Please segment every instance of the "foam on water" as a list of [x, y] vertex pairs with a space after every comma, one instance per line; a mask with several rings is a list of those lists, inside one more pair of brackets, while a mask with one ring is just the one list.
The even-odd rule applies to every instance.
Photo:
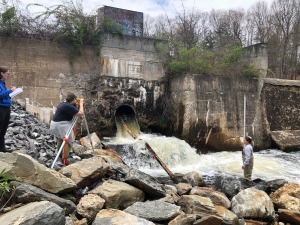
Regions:
[[[243, 177], [242, 160], [241, 151], [233, 152], [229, 152], [225, 151], [221, 152], [204, 154], [197, 154], [196, 149], [191, 147], [189, 144], [184, 141], [174, 137], [168, 137], [152, 134], [141, 134], [138, 140], [127, 138], [116, 138], [110, 141], [116, 144], [128, 144], [133, 145], [135, 153], [125, 160], [132, 162], [129, 165], [153, 176], [158, 176], [167, 175], [165, 171], [159, 166], [154, 158], [150, 156], [146, 159], [142, 156], [149, 154], [144, 144], [145, 140], [173, 173], [186, 173], [192, 171], [198, 171], [203, 175], [207, 175], [211, 176], [221, 174]], [[266, 150], [254, 153], [254, 160], [253, 179], [259, 178], [264, 180], [283, 179], [295, 183], [300, 183], [300, 152], [286, 153], [279, 150]]]

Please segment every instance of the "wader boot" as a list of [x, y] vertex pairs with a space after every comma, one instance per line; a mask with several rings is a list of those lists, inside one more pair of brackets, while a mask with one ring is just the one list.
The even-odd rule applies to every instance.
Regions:
[[[251, 157], [248, 165], [247, 163], [244, 167], [244, 178], [247, 180], [251, 181], [251, 178], [253, 169], [254, 161], [253, 154], [252, 152]], [[245, 158], [244, 154], [244, 150], [242, 153], [242, 158], [244, 163]]]

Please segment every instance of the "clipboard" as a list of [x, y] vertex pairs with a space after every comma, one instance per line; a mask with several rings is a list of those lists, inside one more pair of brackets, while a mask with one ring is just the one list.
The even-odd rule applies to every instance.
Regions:
[[17, 89], [8, 95], [12, 98], [19, 94], [23, 92], [23, 90], [20, 86], [19, 88], [15, 88]]

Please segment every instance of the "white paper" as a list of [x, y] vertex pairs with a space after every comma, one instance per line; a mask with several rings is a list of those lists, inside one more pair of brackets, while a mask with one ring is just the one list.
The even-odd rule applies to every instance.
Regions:
[[17, 89], [8, 95], [12, 98], [17, 95], [23, 92], [23, 90], [20, 86], [19, 88], [15, 88]]

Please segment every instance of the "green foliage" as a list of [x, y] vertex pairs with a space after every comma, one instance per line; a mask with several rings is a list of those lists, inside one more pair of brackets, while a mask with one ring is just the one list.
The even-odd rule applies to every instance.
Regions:
[[6, 193], [10, 191], [11, 187], [10, 189], [10, 181], [14, 180], [13, 179], [12, 177], [8, 176], [7, 177], [7, 172], [10, 170], [6, 170], [4, 167], [4, 169], [0, 171], [0, 194]]
[[20, 25], [19, 24], [19, 20], [16, 13], [16, 8], [13, 6], [9, 6], [7, 2], [6, 1], [2, 1], [2, 4], [1, 9], [2, 7], [1, 19], [0, 23], [1, 27], [0, 26], [1, 33], [5, 34], [7, 36], [13, 36], [18, 30]]
[[105, 18], [103, 22], [102, 23], [102, 28], [104, 32], [111, 33], [115, 34], [124, 35], [124, 29], [122, 25], [115, 21], [109, 18]]
[[198, 48], [195, 47], [190, 49], [184, 48], [179, 50], [178, 55], [177, 57], [170, 60], [166, 65], [167, 70], [171, 73], [176, 73], [174, 74], [187, 72], [194, 73], [198, 73], [205, 74], [209, 73], [212, 69], [211, 64], [211, 59], [213, 55], [212, 55], [210, 51], [205, 51]]
[[260, 71], [252, 65], [247, 62], [240, 60], [242, 57], [244, 52], [242, 46], [239, 45], [235, 46], [228, 46], [221, 48], [217, 49], [213, 49], [198, 47], [190, 48], [192, 49], [183, 48], [179, 50], [177, 55], [169, 60], [165, 65], [167, 70], [169, 74], [180, 74], [184, 73], [203, 74], [219, 75], [228, 76], [259, 76]]
[[250, 77], [259, 77], [261, 72], [261, 70], [257, 68], [252, 64], [250, 64], [246, 66], [242, 71], [242, 75]]
[[243, 48], [241, 47], [243, 46], [233, 46], [233, 48], [225, 49], [224, 53], [225, 53], [223, 57], [223, 62], [225, 65], [229, 65], [229, 66], [233, 64], [237, 63], [242, 53]]
[[[69, 54], [71, 62], [78, 55], [82, 55], [83, 53], [84, 46], [91, 45], [98, 46], [100, 42], [100, 31], [96, 24], [96, 20], [95, 16], [88, 16], [84, 14], [82, 6], [80, 2], [75, 2], [75, 3], [71, 0], [63, 2], [65, 3], [60, 5], [55, 5], [48, 8], [46, 6], [44, 11], [39, 13], [35, 18], [35, 20], [39, 20], [42, 24], [41, 26], [46, 28], [49, 36], [52, 36], [54, 41], [62, 42], [67, 44], [69, 49]], [[34, 4], [34, 6], [43, 6], [39, 4]]]

